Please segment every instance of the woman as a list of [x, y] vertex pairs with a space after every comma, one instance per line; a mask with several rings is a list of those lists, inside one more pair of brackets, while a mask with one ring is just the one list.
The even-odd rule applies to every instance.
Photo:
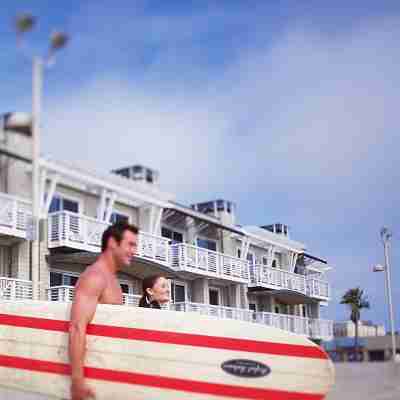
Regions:
[[170, 292], [168, 280], [164, 276], [160, 275], [154, 275], [148, 277], [144, 279], [142, 284], [143, 294], [139, 302], [139, 307], [153, 308], [160, 309], [162, 304], [166, 303], [170, 300], [169, 295]]

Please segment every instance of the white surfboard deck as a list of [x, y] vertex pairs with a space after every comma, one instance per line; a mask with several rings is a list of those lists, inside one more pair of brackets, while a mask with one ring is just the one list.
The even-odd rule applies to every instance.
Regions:
[[[110, 305], [98, 305], [93, 323], [88, 327], [85, 372], [88, 384], [96, 391], [96, 400], [178, 400], [226, 400], [248, 399], [271, 400], [314, 400], [323, 399], [335, 381], [333, 364], [322, 349], [304, 337], [259, 324], [199, 315], [195, 313], [189, 313]], [[0, 387], [41, 394], [60, 399], [69, 399], [70, 373], [68, 355], [68, 333], [70, 304], [58, 302], [30, 301], [0, 302]]]

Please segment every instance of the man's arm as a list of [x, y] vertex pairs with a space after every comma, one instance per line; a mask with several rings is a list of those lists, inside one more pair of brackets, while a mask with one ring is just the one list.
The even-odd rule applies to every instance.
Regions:
[[86, 330], [87, 326], [93, 319], [99, 299], [105, 287], [105, 281], [101, 274], [94, 273], [90, 273], [81, 277], [76, 288], [75, 293], [74, 300], [71, 311], [71, 316], [69, 336], [69, 355], [71, 367], [71, 396], [73, 400], [80, 400], [92, 396], [93, 398], [93, 392], [84, 385], [84, 363], [86, 348]]

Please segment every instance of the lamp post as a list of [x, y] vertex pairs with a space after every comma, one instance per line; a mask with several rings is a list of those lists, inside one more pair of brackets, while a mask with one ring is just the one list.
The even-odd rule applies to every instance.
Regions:
[[396, 346], [395, 327], [393, 305], [392, 297], [391, 278], [391, 269], [389, 259], [389, 250], [390, 242], [392, 234], [388, 228], [383, 227], [380, 232], [381, 239], [384, 247], [384, 255], [385, 261], [384, 266], [376, 265], [373, 270], [375, 272], [385, 272], [385, 290], [388, 304], [390, 324], [391, 333], [392, 351], [392, 360], [395, 361], [397, 360], [396, 355]]
[[[44, 68], [55, 52], [65, 46], [68, 41], [68, 36], [61, 32], [56, 32], [51, 35], [49, 51], [46, 57], [34, 56], [32, 62], [32, 115], [31, 122], [32, 158], [32, 225], [29, 233], [32, 246], [31, 256], [32, 268], [32, 275], [33, 297], [34, 300], [39, 298], [39, 280], [40, 276], [39, 269], [40, 262], [39, 241], [40, 200], [40, 145], [41, 113], [42, 87], [42, 80]], [[33, 29], [36, 23], [36, 18], [29, 14], [22, 14], [16, 17], [15, 25], [18, 43], [20, 42], [23, 34]]]

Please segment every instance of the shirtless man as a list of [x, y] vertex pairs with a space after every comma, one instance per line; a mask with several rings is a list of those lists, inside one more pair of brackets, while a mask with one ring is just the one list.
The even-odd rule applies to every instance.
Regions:
[[123, 304], [122, 290], [117, 278], [117, 272], [124, 266], [130, 265], [137, 248], [137, 238], [138, 230], [135, 226], [125, 223], [116, 223], [108, 228], [102, 235], [102, 251], [97, 260], [82, 273], [76, 285], [74, 301], [72, 306], [69, 339], [69, 355], [71, 367], [71, 400], [82, 400], [95, 397], [94, 391], [85, 383], [84, 374], [84, 363], [86, 348], [86, 327], [92, 321], [98, 303], [109, 304]]

